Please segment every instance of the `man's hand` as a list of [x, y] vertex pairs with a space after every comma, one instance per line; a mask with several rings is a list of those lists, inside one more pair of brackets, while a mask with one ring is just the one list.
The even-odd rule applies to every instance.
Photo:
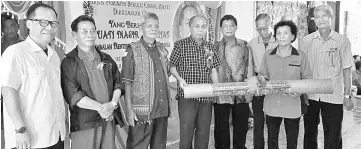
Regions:
[[31, 147], [31, 139], [29, 134], [28, 131], [23, 132], [25, 133], [16, 133], [16, 145], [17, 149], [30, 149]]
[[179, 78], [178, 81], [178, 85], [179, 83], [180, 88], [184, 90], [184, 86], [185, 87], [188, 85], [184, 79], [183, 78]]
[[258, 81], [256, 77], [252, 77], [250, 78], [245, 80], [247, 83], [248, 89], [249, 87], [248, 92], [259, 94], [258, 93], [258, 84], [257, 86]]
[[98, 112], [103, 119], [104, 119], [110, 116], [113, 112], [115, 108], [113, 104], [111, 102], [107, 102], [103, 104], [102, 103], [102, 107]]
[[347, 111], [349, 111], [353, 109], [354, 105], [353, 101], [349, 98], [344, 98], [343, 103], [343, 104]]
[[106, 121], [112, 121], [114, 118], [113, 114], [112, 114], [106, 118]]
[[289, 96], [296, 98], [301, 96], [301, 94], [295, 93], [284, 93], [284, 95]]
[[127, 108], [126, 117], [127, 115], [127, 120], [130, 126], [135, 126], [135, 121], [138, 121], [136, 114], [133, 109], [132, 107], [127, 107], [126, 110]]
[[253, 96], [249, 94], [247, 94], [246, 96], [245, 94], [246, 103], [250, 103], [253, 99]]

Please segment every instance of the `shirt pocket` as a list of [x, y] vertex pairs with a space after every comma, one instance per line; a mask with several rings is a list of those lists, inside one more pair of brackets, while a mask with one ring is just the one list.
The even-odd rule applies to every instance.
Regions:
[[341, 70], [341, 57], [339, 48], [329, 48], [331, 49], [327, 50], [327, 55], [328, 63], [327, 63], [330, 68], [331, 72], [332, 70], [333, 75], [338, 76], [340, 74]]
[[35, 77], [39, 76], [43, 76], [45, 71], [45, 68], [38, 66], [34, 67], [30, 67], [27, 69], [28, 71], [29, 76], [34, 76]]
[[297, 79], [301, 77], [301, 64], [289, 64], [289, 72], [293, 75], [291, 76], [295, 76]]
[[29, 85], [38, 87], [40, 86], [45, 74], [45, 68], [38, 66], [34, 66], [36, 67], [28, 67], [28, 77]]

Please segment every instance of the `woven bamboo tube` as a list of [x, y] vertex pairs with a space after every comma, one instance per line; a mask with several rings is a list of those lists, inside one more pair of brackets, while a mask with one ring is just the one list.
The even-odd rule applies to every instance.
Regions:
[[[332, 94], [334, 90], [333, 83], [332, 79], [306, 79], [302, 80], [273, 80], [269, 81], [264, 85], [258, 85], [259, 94], [263, 95], [274, 94], [293, 93], [306, 94]], [[249, 87], [248, 87], [246, 82], [227, 82], [229, 83], [206, 84], [188, 84], [188, 86], [184, 88], [184, 97], [187, 98], [210, 97], [226, 95], [238, 95], [255, 94], [255, 92], [248, 92]]]

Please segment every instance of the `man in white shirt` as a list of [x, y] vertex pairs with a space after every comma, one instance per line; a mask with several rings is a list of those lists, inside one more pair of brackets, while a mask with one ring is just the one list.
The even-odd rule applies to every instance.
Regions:
[[5, 105], [4, 115], [5, 129], [5, 148], [15, 148], [20, 149], [31, 148], [64, 149], [64, 140], [66, 131], [65, 122], [65, 109], [63, 96], [60, 83], [60, 60], [56, 52], [48, 45], [53, 40], [59, 25], [56, 11], [48, 5], [40, 3], [36, 3], [31, 6], [26, 13], [27, 19], [26, 25], [29, 30], [29, 35], [25, 41], [15, 44], [7, 48], [2, 56], [0, 63], [0, 67], [2, 71], [0, 75], [1, 87]]

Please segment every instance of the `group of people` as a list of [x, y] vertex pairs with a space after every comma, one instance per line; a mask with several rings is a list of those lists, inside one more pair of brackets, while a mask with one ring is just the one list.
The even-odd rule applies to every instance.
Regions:
[[[177, 95], [180, 126], [179, 149], [208, 149], [213, 106], [215, 125], [214, 136], [216, 149], [228, 149], [232, 146], [238, 149], [245, 149], [250, 111], [249, 103], [252, 103], [254, 121], [253, 144], [255, 149], [265, 149], [264, 132], [264, 124], [267, 123], [268, 149], [278, 149], [278, 140], [280, 125], [284, 119], [288, 149], [297, 149], [300, 116], [304, 115], [304, 149], [318, 149], [317, 138], [321, 114], [324, 131], [324, 149], [342, 149], [342, 139], [341, 132], [344, 106], [349, 110], [353, 108], [353, 103], [350, 97], [352, 57], [350, 43], [346, 37], [332, 30], [330, 26], [333, 18], [332, 8], [327, 5], [317, 6], [314, 11], [314, 20], [319, 30], [304, 37], [300, 43], [300, 50], [290, 44], [297, 39], [297, 27], [294, 22], [285, 20], [276, 23], [272, 34], [270, 15], [264, 14], [258, 15], [255, 22], [259, 37], [253, 39], [249, 42], [235, 37], [238, 26], [237, 19], [231, 15], [224, 15], [219, 24], [224, 38], [214, 44], [204, 39], [208, 28], [207, 19], [201, 15], [196, 15], [190, 18], [189, 23], [190, 36], [175, 42], [171, 54], [157, 39], [160, 25], [158, 16], [154, 13], [146, 13], [141, 17], [140, 28], [142, 36], [138, 41], [130, 43], [126, 50], [127, 55], [122, 59], [123, 68], [120, 72], [115, 62], [109, 55], [95, 48], [96, 33], [96, 24], [93, 18], [82, 14], [71, 23], [72, 34], [78, 45], [61, 61], [56, 53], [49, 45], [55, 35], [58, 24], [56, 10], [45, 4], [37, 3], [28, 8], [26, 25], [29, 30], [29, 35], [25, 40], [8, 47], [3, 54], [0, 64], [1, 70], [1, 88], [5, 106], [5, 148], [15, 148], [19, 149], [32, 148], [63, 149], [66, 132], [65, 99], [70, 111], [70, 129], [71, 147], [77, 149], [116, 149], [115, 126], [129, 124], [126, 149], [166, 149], [168, 118], [171, 114], [169, 81], [168, 76], [173, 75], [177, 80]], [[229, 96], [192, 98], [184, 98], [184, 88], [190, 84], [237, 82], [250, 80], [254, 78], [261, 84], [268, 80], [291, 80], [332, 78], [334, 87], [334, 94], [297, 94]], [[233, 138], [233, 145], [230, 145], [230, 129], [229, 122], [230, 112], [232, 112]], [[119, 100], [124, 95], [125, 120], [121, 115]]]

